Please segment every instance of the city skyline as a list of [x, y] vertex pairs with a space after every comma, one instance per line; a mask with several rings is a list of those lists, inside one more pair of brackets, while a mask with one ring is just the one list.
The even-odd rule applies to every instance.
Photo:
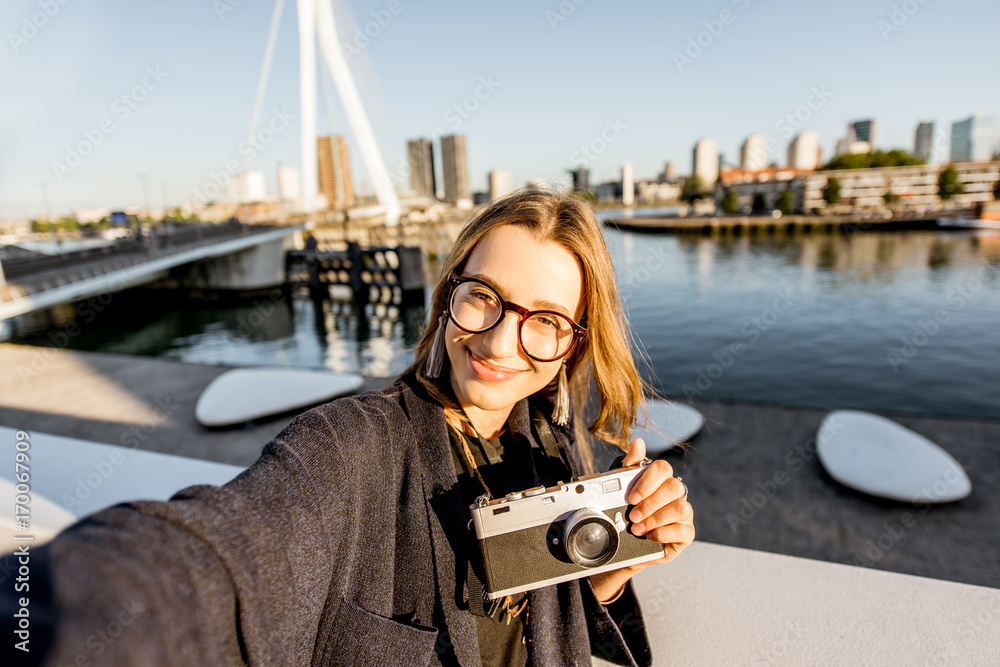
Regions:
[[[959, 60], [996, 61], [1000, 48], [990, 40], [989, 21], [964, 22], [964, 15], [998, 13], [984, 2], [959, 2], [944, 8], [925, 4], [903, 21], [891, 8], [852, 2], [836, 7], [803, 7], [787, 2], [766, 6], [742, 0], [718, 7], [661, 7], [650, 2], [610, 16], [595, 2], [576, 5], [567, 16], [558, 8], [515, 1], [501, 8], [471, 7], [459, 14], [441, 5], [400, 4], [394, 15], [377, 2], [336, 3], [354, 15], [356, 23], [340, 20], [350, 61], [357, 74], [389, 170], [398, 189], [408, 188], [407, 140], [455, 134], [467, 135], [470, 190], [487, 191], [490, 170], [509, 169], [518, 188], [529, 180], [568, 181], [567, 170], [587, 167], [591, 184], [620, 178], [622, 164], [631, 161], [636, 180], [654, 178], [669, 160], [687, 174], [692, 147], [699, 137], [714, 137], [726, 162], [738, 165], [740, 144], [751, 134], [761, 134], [777, 142], [767, 159], [784, 165], [788, 142], [801, 131], [816, 132], [826, 162], [848, 122], [868, 118], [879, 120], [879, 147], [913, 149], [916, 124], [932, 118], [939, 133], [979, 111], [998, 116], [1000, 93], [971, 68], [955, 67]], [[86, 208], [188, 203], [232, 160], [241, 158], [272, 8], [240, 4], [219, 15], [209, 3], [179, 2], [167, 9], [110, 1], [91, 8], [68, 4], [32, 37], [11, 43], [38, 5], [14, 1], [2, 23], [9, 46], [0, 57], [0, 70], [22, 101], [6, 107], [0, 120], [0, 219], [67, 214], [74, 205]], [[273, 130], [247, 167], [265, 173], [268, 193], [278, 192], [275, 164], [299, 165], [297, 37], [293, 5], [285, 8], [273, 71], [259, 127]], [[319, 134], [345, 134], [351, 156], [358, 155], [341, 109], [326, 109], [322, 95]], [[92, 144], [74, 167], [67, 149], [82, 142]], [[362, 165], [355, 162], [357, 190], [372, 191]], [[515, 54], [501, 47], [513, 38], [524, 44]], [[778, 81], [762, 65], [781, 64]], [[723, 8], [732, 11], [728, 24], [718, 17]], [[175, 37], [183, 29], [185, 49]]]

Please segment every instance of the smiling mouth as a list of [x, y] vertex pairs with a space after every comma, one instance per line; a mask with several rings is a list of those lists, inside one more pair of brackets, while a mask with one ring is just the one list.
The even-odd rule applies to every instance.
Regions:
[[512, 369], [495, 365], [474, 355], [471, 351], [467, 349], [471, 365], [477, 376], [484, 380], [496, 382], [506, 380], [526, 371], [519, 369]]

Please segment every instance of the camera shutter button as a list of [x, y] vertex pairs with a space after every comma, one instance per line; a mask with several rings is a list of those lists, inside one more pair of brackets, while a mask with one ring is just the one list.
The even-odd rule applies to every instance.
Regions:
[[508, 493], [505, 497], [507, 501], [517, 500], [522, 498], [522, 492], [511, 492], [513, 493]]
[[540, 495], [545, 492], [545, 487], [540, 486], [526, 490], [522, 493], [526, 497], [532, 497]]

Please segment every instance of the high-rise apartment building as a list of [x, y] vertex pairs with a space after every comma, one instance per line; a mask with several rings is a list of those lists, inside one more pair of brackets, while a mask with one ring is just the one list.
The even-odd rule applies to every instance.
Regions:
[[408, 148], [410, 175], [410, 187], [417, 195], [436, 199], [437, 188], [433, 152], [433, 142], [429, 139], [416, 139], [408, 142]]
[[992, 159], [997, 146], [997, 119], [983, 114], [976, 114], [966, 120], [953, 123], [951, 137], [951, 161], [987, 161]]
[[581, 167], [577, 169], [569, 172], [572, 178], [572, 189], [575, 191], [590, 189], [589, 182], [589, 169], [586, 167]]
[[914, 154], [929, 163], [932, 162], [934, 125], [933, 121], [926, 121], [918, 124], [915, 133]]
[[702, 138], [697, 143], [693, 151], [693, 160], [692, 173], [699, 176], [706, 188], [712, 188], [718, 179], [719, 171], [719, 156], [717, 142], [714, 138]]
[[634, 193], [635, 189], [633, 164], [630, 162], [625, 162], [622, 167], [622, 204], [625, 206], [632, 206], [634, 203]]
[[818, 135], [811, 131], [802, 131], [788, 144], [787, 155], [787, 166], [792, 169], [809, 170], [816, 170], [819, 166], [819, 144]]
[[342, 135], [317, 136], [317, 150], [319, 193], [325, 197], [328, 208], [338, 208], [352, 206], [355, 201], [351, 178], [349, 155], [345, 139]]
[[511, 193], [514, 189], [513, 184], [513, 176], [511, 170], [502, 169], [498, 169], [489, 172], [490, 200], [492, 201]]
[[767, 140], [765, 136], [760, 134], [755, 134], [747, 137], [740, 149], [740, 168], [745, 171], [758, 171], [766, 169], [768, 165]]
[[472, 201], [469, 181], [466, 135], [446, 135], [441, 138], [442, 161], [444, 185], [444, 201], [460, 207], [471, 206]]

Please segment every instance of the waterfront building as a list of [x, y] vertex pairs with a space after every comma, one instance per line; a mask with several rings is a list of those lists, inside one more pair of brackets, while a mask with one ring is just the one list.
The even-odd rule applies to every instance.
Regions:
[[702, 138], [696, 144], [693, 151], [693, 156], [692, 173], [699, 176], [706, 187], [713, 187], [718, 179], [719, 171], [719, 156], [717, 142], [714, 138]]
[[468, 168], [466, 135], [446, 135], [441, 138], [441, 144], [444, 186], [444, 200], [460, 208], [469, 208], [472, 204]]
[[878, 123], [874, 118], [849, 122], [846, 136], [837, 140], [835, 152], [836, 156], [851, 154], [872, 152], [877, 150]]
[[279, 199], [286, 202], [291, 202], [297, 205], [301, 199], [301, 183], [298, 169], [294, 167], [279, 165], [277, 168], [277, 182]]
[[[895, 210], [921, 214], [942, 209], [944, 205], [938, 195], [938, 178], [945, 165], [929, 165], [822, 171], [803, 171], [791, 169], [750, 173], [739, 170], [722, 171], [716, 191], [717, 201], [727, 187], [735, 189], [740, 207], [749, 207], [757, 193], [763, 194], [769, 207], [773, 207], [778, 196], [787, 188], [793, 192], [793, 211], [807, 213], [816, 210], [839, 214], [859, 213], [885, 210], [885, 194], [891, 192], [899, 197]], [[949, 200], [949, 206], [964, 207], [992, 201], [995, 184], [1000, 177], [1000, 162], [961, 162], [951, 165], [957, 172], [963, 192]], [[822, 195], [829, 178], [837, 178], [841, 187], [839, 204], [828, 206]]]
[[344, 137], [340, 135], [317, 136], [317, 151], [319, 192], [326, 200], [326, 208], [342, 208], [351, 206], [356, 202], [352, 184], [348, 149]]
[[489, 172], [489, 186], [488, 201], [493, 201], [513, 192], [513, 176], [511, 171], [506, 169], [497, 169]]
[[622, 204], [625, 206], [632, 206], [634, 203], [634, 197], [635, 189], [633, 167], [632, 162], [625, 162], [622, 167]]
[[997, 119], [983, 114], [976, 114], [965, 120], [953, 123], [951, 137], [951, 161], [977, 161], [992, 160], [995, 154], [997, 141]]
[[652, 180], [644, 180], [637, 183], [638, 198], [645, 202], [672, 202], [679, 199], [681, 192], [681, 186], [676, 183], [663, 183]]
[[259, 202], [264, 201], [267, 197], [265, 177], [262, 172], [255, 170], [251, 170], [235, 175], [231, 180], [229, 186], [229, 196], [230, 200], [236, 203], [242, 203]]
[[437, 185], [434, 164], [433, 142], [429, 139], [423, 138], [408, 141], [408, 151], [410, 175], [410, 188], [418, 196], [427, 197], [432, 199], [436, 198]]
[[934, 125], [934, 121], [925, 121], [919, 123], [915, 131], [914, 154], [929, 163], [932, 162]]
[[670, 184], [677, 184], [679, 180], [674, 166], [671, 161], [666, 162], [662, 176], [662, 182]]
[[590, 189], [589, 182], [589, 169], [586, 167], [581, 167], [575, 170], [570, 170], [570, 174], [572, 178], [572, 187], [574, 191], [584, 190], [585, 191]]
[[768, 164], [767, 143], [767, 139], [764, 135], [758, 134], [754, 134], [747, 137], [743, 143], [740, 150], [740, 169], [747, 171], [759, 171], [767, 168]]
[[821, 150], [817, 133], [810, 131], [804, 131], [797, 134], [787, 147], [787, 167], [796, 170], [815, 170], [821, 166]]

